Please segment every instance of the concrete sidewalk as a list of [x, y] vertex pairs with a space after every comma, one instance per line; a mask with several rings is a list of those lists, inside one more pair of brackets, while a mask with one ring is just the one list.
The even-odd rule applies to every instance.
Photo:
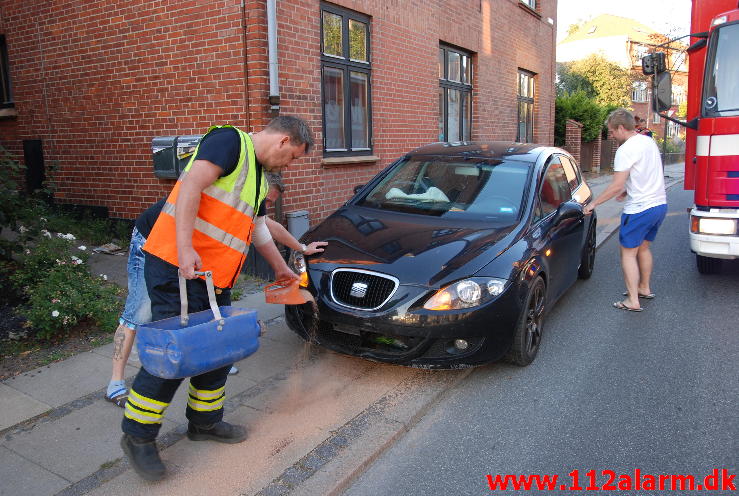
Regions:
[[[119, 444], [122, 410], [104, 400], [104, 389], [110, 376], [112, 343], [0, 382], [0, 495], [155, 494], [253, 494], [266, 495], [293, 494], [338, 494], [352, 478], [419, 419], [450, 388], [466, 377], [469, 371], [444, 371], [430, 372], [370, 362], [309, 347], [292, 333], [284, 323], [282, 307], [265, 304], [262, 293], [248, 295], [234, 305], [257, 309], [268, 328], [258, 353], [238, 364], [242, 371], [227, 382], [226, 419], [249, 427], [250, 437], [238, 446], [191, 442], [184, 437], [186, 388], [181, 386], [165, 416], [160, 443], [170, 476], [157, 484], [142, 482], [123, 458]], [[92, 270], [125, 285], [125, 256], [95, 255], [91, 261]], [[597, 209], [599, 221], [597, 237], [599, 246], [618, 226], [621, 204], [611, 201]], [[668, 187], [682, 182], [682, 163], [664, 167]], [[587, 180], [596, 195], [606, 187], [612, 176], [605, 174]], [[134, 350], [127, 369], [127, 378], [134, 376], [140, 364]]]

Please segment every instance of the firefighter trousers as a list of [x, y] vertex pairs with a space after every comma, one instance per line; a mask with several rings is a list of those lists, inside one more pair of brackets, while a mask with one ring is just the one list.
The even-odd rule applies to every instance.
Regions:
[[[161, 427], [165, 411], [183, 379], [165, 379], [152, 375], [142, 367], [133, 382], [125, 408], [122, 429], [124, 433], [151, 441], [156, 438]], [[208, 425], [221, 421], [223, 417], [223, 406], [225, 398], [225, 385], [231, 365], [230, 365], [190, 378], [186, 416], [195, 425]], [[179, 315], [180, 307], [177, 268], [147, 253], [144, 270], [147, 287], [151, 302], [152, 320], [158, 320]], [[210, 308], [205, 283], [202, 279], [187, 280], [188, 312], [193, 313]], [[216, 295], [218, 306], [228, 306], [230, 302], [230, 290], [224, 290]]]

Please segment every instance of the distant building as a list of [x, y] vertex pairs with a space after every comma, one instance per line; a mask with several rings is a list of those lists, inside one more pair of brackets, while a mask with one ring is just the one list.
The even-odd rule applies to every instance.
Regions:
[[[641, 57], [655, 51], [664, 51], [668, 56], [668, 67], [673, 76], [673, 107], [667, 114], [674, 115], [687, 96], [687, 69], [686, 46], [678, 42], [673, 43], [668, 47], [657, 47], [669, 40], [666, 36], [633, 19], [604, 14], [580, 25], [557, 45], [556, 62], [569, 62], [582, 59], [592, 54], [600, 54], [610, 61], [632, 72], [635, 80], [631, 91], [632, 107], [635, 114], [645, 119], [649, 128], [661, 137], [664, 133], [664, 121], [652, 109], [651, 100], [652, 96], [648, 78], [641, 73]], [[684, 135], [684, 129], [676, 123], [667, 122], [667, 136], [673, 138]]]

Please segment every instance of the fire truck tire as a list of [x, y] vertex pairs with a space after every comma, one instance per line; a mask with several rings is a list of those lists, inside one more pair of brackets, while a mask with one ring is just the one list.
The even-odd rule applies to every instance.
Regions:
[[700, 274], [716, 274], [720, 272], [722, 264], [722, 260], [721, 259], [702, 256], [700, 255], [696, 255], [697, 268]]

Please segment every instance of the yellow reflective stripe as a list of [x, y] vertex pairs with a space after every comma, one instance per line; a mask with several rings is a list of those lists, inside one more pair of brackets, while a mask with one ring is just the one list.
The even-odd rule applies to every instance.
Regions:
[[254, 207], [247, 202], [241, 199], [238, 193], [230, 192], [214, 185], [210, 185], [203, 190], [203, 193], [220, 201], [249, 216], [253, 216], [254, 211]]
[[253, 155], [252, 148], [251, 138], [245, 133], [239, 129], [233, 128], [237, 130], [241, 143], [239, 161], [238, 163], [241, 164], [241, 170], [234, 187], [234, 190], [240, 193], [243, 189], [246, 181], [251, 163], [246, 157], [246, 153]]
[[[246, 242], [219, 228], [196, 216], [194, 224], [195, 229], [221, 243], [241, 253], [247, 254], [249, 246]], [[176, 207], [170, 203], [166, 202], [161, 212], [171, 215], [175, 218], [175, 213]]]
[[217, 401], [211, 403], [198, 401], [192, 398], [193, 397], [188, 397], [188, 406], [194, 410], [199, 411], [213, 411], [222, 408], [225, 400], [225, 396]]
[[127, 409], [124, 413], [124, 416], [136, 422], [144, 424], [162, 424], [161, 418], [158, 420], [151, 420], [141, 415], [137, 412], [129, 412]]
[[219, 397], [224, 394], [225, 390], [225, 386], [215, 390], [199, 390], [195, 388], [190, 383], [189, 388], [189, 393], [198, 399], [203, 400], [214, 399]]
[[167, 407], [170, 404], [162, 402], [149, 398], [143, 396], [131, 389], [130, 392], [129, 399], [128, 400], [138, 407], [160, 413], [164, 411]]
[[229, 247], [241, 253], [247, 253], [249, 245], [244, 241], [221, 229], [199, 218], [195, 218], [194, 228], [204, 234]]

